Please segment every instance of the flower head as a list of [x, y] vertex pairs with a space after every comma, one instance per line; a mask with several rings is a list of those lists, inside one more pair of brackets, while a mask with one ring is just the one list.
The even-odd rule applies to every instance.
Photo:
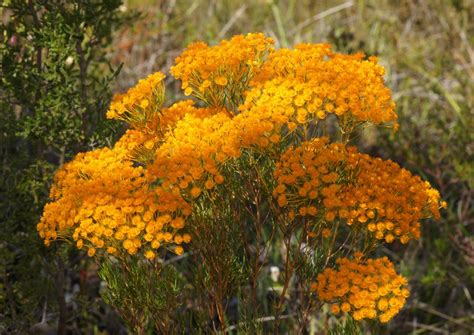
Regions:
[[406, 288], [407, 282], [405, 278], [397, 274], [392, 263], [385, 256], [384, 258], [364, 260], [360, 258], [351, 259], [341, 258], [336, 260], [336, 268], [328, 268], [318, 275], [316, 283], [312, 287], [320, 300], [333, 303], [331, 310], [335, 314], [342, 312], [351, 314], [355, 320], [378, 318], [383, 323], [387, 322], [395, 316], [404, 305], [409, 292]]

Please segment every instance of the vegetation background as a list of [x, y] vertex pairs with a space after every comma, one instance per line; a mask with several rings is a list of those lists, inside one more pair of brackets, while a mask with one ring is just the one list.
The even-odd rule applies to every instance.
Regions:
[[[330, 42], [338, 52], [352, 53], [359, 51], [378, 56], [385, 68], [387, 85], [392, 89], [400, 124], [399, 132], [368, 130], [359, 137], [361, 151], [392, 159], [431, 182], [449, 204], [441, 220], [424, 224], [422, 238], [406, 247], [395, 244], [385, 251], [398, 261], [400, 271], [410, 279], [411, 296], [403, 311], [379, 332], [394, 334], [472, 334], [474, 330], [474, 191], [474, 0], [355, 0], [351, 1], [269, 0], [246, 1], [224, 0], [186, 0], [154, 1], [150, 0], [44, 1], [0, 1], [1, 30], [0, 55], [0, 159], [0, 333], [75, 334], [125, 333], [120, 318], [99, 298], [101, 287], [94, 262], [63, 243], [45, 249], [36, 233], [36, 225], [47, 197], [54, 170], [77, 153], [110, 143], [116, 134], [124, 131], [103, 120], [112, 92], [122, 91], [156, 70], [167, 72], [174, 59], [188, 43], [199, 39], [211, 44], [235, 34], [258, 31], [274, 38], [278, 47], [290, 47], [299, 42]], [[170, 101], [182, 97], [178, 83], [169, 84], [167, 93]]]

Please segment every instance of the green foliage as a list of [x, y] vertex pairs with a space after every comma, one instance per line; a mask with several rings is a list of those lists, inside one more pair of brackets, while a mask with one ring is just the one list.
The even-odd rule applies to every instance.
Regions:
[[[65, 315], [64, 304], [64, 295], [57, 297], [64, 287], [53, 288], [58, 282], [60, 268], [56, 267], [51, 251], [46, 250], [37, 236], [35, 228], [42, 208], [46, 201], [53, 174], [57, 167], [78, 152], [108, 143], [114, 130], [105, 122], [104, 117], [111, 95], [110, 85], [120, 68], [114, 69], [109, 65], [105, 47], [111, 43], [112, 33], [121, 25], [131, 20], [135, 14], [124, 14], [119, 9], [121, 1], [117, 0], [76, 2], [4, 0], [0, 2], [0, 13], [3, 17], [0, 28], [0, 156], [2, 163], [0, 174], [0, 219], [2, 226], [0, 233], [0, 275], [2, 283], [0, 298], [0, 331], [25, 331], [32, 325], [40, 321], [43, 309], [47, 306], [42, 321], [46, 323], [49, 312], [63, 305], [59, 318]], [[64, 333], [65, 325], [59, 325], [57, 333]]]
[[357, 324], [349, 315], [343, 322], [336, 325], [329, 330], [328, 335], [362, 335], [362, 332]]
[[128, 325], [130, 330], [137, 334], [144, 334], [151, 324], [164, 335], [172, 330], [170, 322], [174, 315], [176, 307], [181, 304], [182, 281], [179, 274], [172, 265], [166, 265], [144, 261], [139, 261], [131, 256], [127, 262], [109, 260], [102, 262], [99, 272], [99, 276], [107, 285], [101, 295], [105, 302], [115, 308]]
[[112, 31], [130, 18], [117, 10], [122, 1], [114, 0], [69, 3], [45, 1], [22, 1], [14, 0], [3, 4], [3, 12], [10, 15], [9, 20], [1, 26], [2, 44], [0, 49], [2, 68], [2, 97], [16, 108], [15, 112], [19, 114], [15, 131], [19, 136], [35, 142], [36, 153], [47, 148], [59, 159], [65, 152], [83, 150], [89, 146], [103, 143], [109, 134], [103, 130], [104, 111], [107, 107], [110, 95], [109, 85], [118, 72], [109, 67], [104, 49], [111, 41]]

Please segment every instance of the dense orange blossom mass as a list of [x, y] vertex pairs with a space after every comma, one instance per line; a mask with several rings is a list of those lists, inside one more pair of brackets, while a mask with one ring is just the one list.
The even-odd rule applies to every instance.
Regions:
[[373, 234], [376, 239], [391, 243], [396, 239], [406, 244], [411, 238], [419, 239], [420, 235], [420, 220], [431, 216], [439, 217], [439, 193], [418, 177], [391, 161], [386, 161], [359, 153], [355, 147], [346, 147], [339, 143], [330, 144], [327, 136], [304, 143], [297, 147], [288, 149], [277, 163], [274, 175], [278, 183], [273, 193], [280, 207], [288, 208], [288, 217], [292, 219], [308, 216], [321, 219], [327, 225], [340, 218], [348, 225], [364, 225], [368, 233]]
[[383, 323], [387, 322], [396, 315], [403, 306], [410, 292], [406, 289], [407, 279], [397, 274], [392, 263], [386, 258], [362, 260], [356, 255], [355, 259], [340, 258], [336, 260], [337, 269], [327, 268], [317, 276], [317, 281], [312, 288], [322, 301], [335, 303], [331, 306], [332, 312], [336, 314], [343, 312], [352, 314], [355, 320], [378, 318]]
[[[206, 199], [216, 187], [225, 187], [224, 167], [242, 156], [243, 152], [266, 154], [276, 168], [269, 172], [274, 178], [273, 200], [283, 219], [292, 222], [306, 221], [322, 228], [323, 237], [329, 236], [334, 222], [341, 222], [375, 239], [379, 243], [406, 242], [420, 237], [420, 219], [439, 217], [440, 195], [430, 185], [393, 162], [360, 153], [344, 141], [332, 141], [327, 137], [314, 138], [315, 130], [330, 114], [337, 120], [342, 138], [364, 124], [397, 126], [394, 102], [383, 78], [384, 70], [373, 56], [367, 59], [363, 54], [344, 55], [333, 52], [328, 44], [301, 44], [292, 49], [274, 49], [272, 38], [257, 33], [236, 36], [213, 47], [201, 42], [191, 44], [177, 59], [170, 73], [182, 82], [183, 93], [198, 100], [186, 100], [164, 107], [164, 74], [157, 71], [123, 94], [115, 96], [106, 117], [128, 123], [129, 128], [115, 146], [79, 154], [57, 172], [48, 203], [37, 228], [46, 245], [57, 239], [73, 240], [78, 249], [86, 249], [89, 256], [114, 255], [121, 258], [130, 255], [152, 259], [165, 249], [180, 255], [192, 238], [187, 222], [192, 217], [196, 201]], [[388, 259], [367, 259], [356, 253], [352, 258], [337, 259], [335, 269], [327, 268], [318, 275], [314, 288], [320, 300], [333, 303], [333, 313], [350, 312], [356, 320], [367, 318], [387, 322], [401, 309], [408, 295], [406, 280], [397, 274]]]

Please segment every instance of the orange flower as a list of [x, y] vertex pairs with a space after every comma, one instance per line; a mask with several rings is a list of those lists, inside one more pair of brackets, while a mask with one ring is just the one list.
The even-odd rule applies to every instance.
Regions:
[[396, 273], [393, 265], [386, 257], [378, 259], [372, 259], [364, 260], [360, 258], [349, 259], [343, 258], [336, 260], [337, 269], [328, 268], [318, 275], [316, 285], [316, 292], [320, 300], [334, 303], [331, 308], [332, 312], [336, 315], [340, 311], [347, 313], [351, 313], [355, 320], [379, 318], [380, 322], [387, 322], [397, 314], [403, 306], [409, 294], [408, 290], [404, 287], [406, 284], [406, 279]]

